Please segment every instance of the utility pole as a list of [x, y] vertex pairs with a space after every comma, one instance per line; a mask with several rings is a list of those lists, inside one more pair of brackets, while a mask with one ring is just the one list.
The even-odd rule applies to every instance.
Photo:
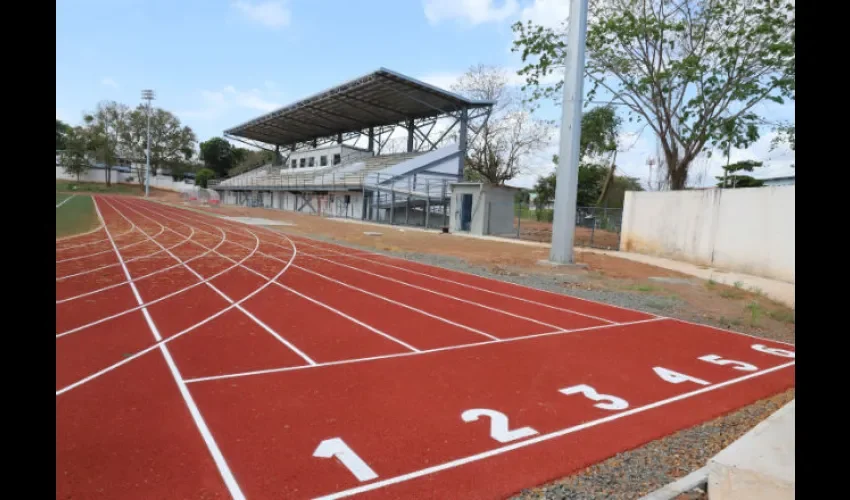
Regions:
[[565, 62], [565, 75], [563, 89], [563, 102], [559, 159], [557, 168], [555, 201], [550, 261], [557, 264], [574, 264], [574, 240], [577, 194], [579, 153], [581, 126], [581, 113], [583, 97], [583, 81], [585, 65], [585, 46], [588, 0], [571, 0]]
[[150, 131], [151, 109], [151, 102], [154, 98], [154, 90], [146, 89], [141, 92], [142, 99], [147, 101], [147, 141], [146, 164], [145, 193], [146, 199], [149, 195], [150, 171], [151, 141]]

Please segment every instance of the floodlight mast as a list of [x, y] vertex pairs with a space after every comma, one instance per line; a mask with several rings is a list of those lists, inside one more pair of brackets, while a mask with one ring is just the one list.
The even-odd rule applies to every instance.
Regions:
[[551, 262], [559, 264], [574, 264], [574, 240], [577, 194], [579, 153], [581, 126], [581, 113], [583, 98], [583, 82], [585, 66], [585, 46], [588, 0], [571, 0], [565, 60], [565, 74], [563, 88], [562, 118], [559, 157], [556, 175], [556, 187], [551, 249], [549, 258]]
[[146, 199], [149, 195], [150, 171], [150, 159], [151, 151], [150, 153], [151, 143], [150, 129], [151, 109], [151, 101], [155, 98], [153, 89], [146, 89], [141, 92], [142, 99], [147, 101], [147, 139], [146, 162], [145, 193]]

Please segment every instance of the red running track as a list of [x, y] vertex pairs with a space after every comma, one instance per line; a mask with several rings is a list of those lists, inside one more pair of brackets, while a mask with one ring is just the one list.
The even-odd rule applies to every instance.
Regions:
[[499, 498], [569, 474], [608, 457], [794, 387], [794, 346], [325, 243], [139, 199], [97, 196], [94, 203], [105, 227], [79, 237], [57, 240], [57, 429], [57, 498], [428, 498]]

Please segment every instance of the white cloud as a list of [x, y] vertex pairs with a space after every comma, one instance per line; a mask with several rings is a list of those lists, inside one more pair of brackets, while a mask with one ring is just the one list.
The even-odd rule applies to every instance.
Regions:
[[284, 1], [270, 1], [255, 3], [242, 0], [238, 0], [232, 4], [243, 16], [252, 21], [271, 28], [281, 28], [289, 25], [291, 18], [291, 12], [286, 6]]
[[443, 20], [458, 19], [464, 20], [474, 25], [489, 22], [495, 22], [504, 20], [513, 16], [520, 10], [517, 0], [502, 0], [500, 7], [494, 4], [500, 0], [423, 0], [425, 16], [433, 25]]
[[259, 112], [266, 113], [282, 106], [273, 98], [279, 95], [279, 92], [272, 96], [267, 92], [256, 89], [241, 91], [231, 85], [227, 85], [220, 90], [200, 90], [200, 97], [204, 105], [197, 109], [181, 111], [176, 114], [186, 119], [195, 118], [209, 120], [222, 117], [232, 111], [245, 110], [250, 110], [255, 113]]
[[106, 77], [101, 80], [101, 84], [107, 86], [113, 87], [114, 88], [118, 88], [118, 84], [115, 80], [110, 77]]
[[560, 0], [535, 0], [533, 4], [523, 9], [520, 16], [522, 21], [531, 21], [535, 24], [547, 27], [555, 27], [560, 25], [568, 16], [570, 5], [570, 1]]

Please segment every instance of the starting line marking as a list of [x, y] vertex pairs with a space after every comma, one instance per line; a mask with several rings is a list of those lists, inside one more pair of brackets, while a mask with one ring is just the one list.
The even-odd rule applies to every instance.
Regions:
[[186, 383], [193, 383], [274, 373], [337, 365], [364, 362], [392, 358], [413, 356], [445, 351], [502, 343], [526, 340], [549, 336], [612, 328], [667, 320], [672, 321], [669, 317], [656, 317], [638, 321], [594, 326], [569, 330], [565, 329], [531, 335], [449, 346], [415, 352], [392, 354], [362, 358], [349, 359], [304, 366], [292, 366], [219, 375], [186, 379]]
[[795, 360], [771, 368], [705, 387], [646, 405], [550, 433], [542, 435], [487, 451], [409, 473], [393, 477], [365, 485], [314, 498], [314, 500], [334, 500], [381, 488], [481, 460], [521, 448], [566, 435], [625, 417], [663, 406], [672, 403], [764, 375], [795, 365]]

